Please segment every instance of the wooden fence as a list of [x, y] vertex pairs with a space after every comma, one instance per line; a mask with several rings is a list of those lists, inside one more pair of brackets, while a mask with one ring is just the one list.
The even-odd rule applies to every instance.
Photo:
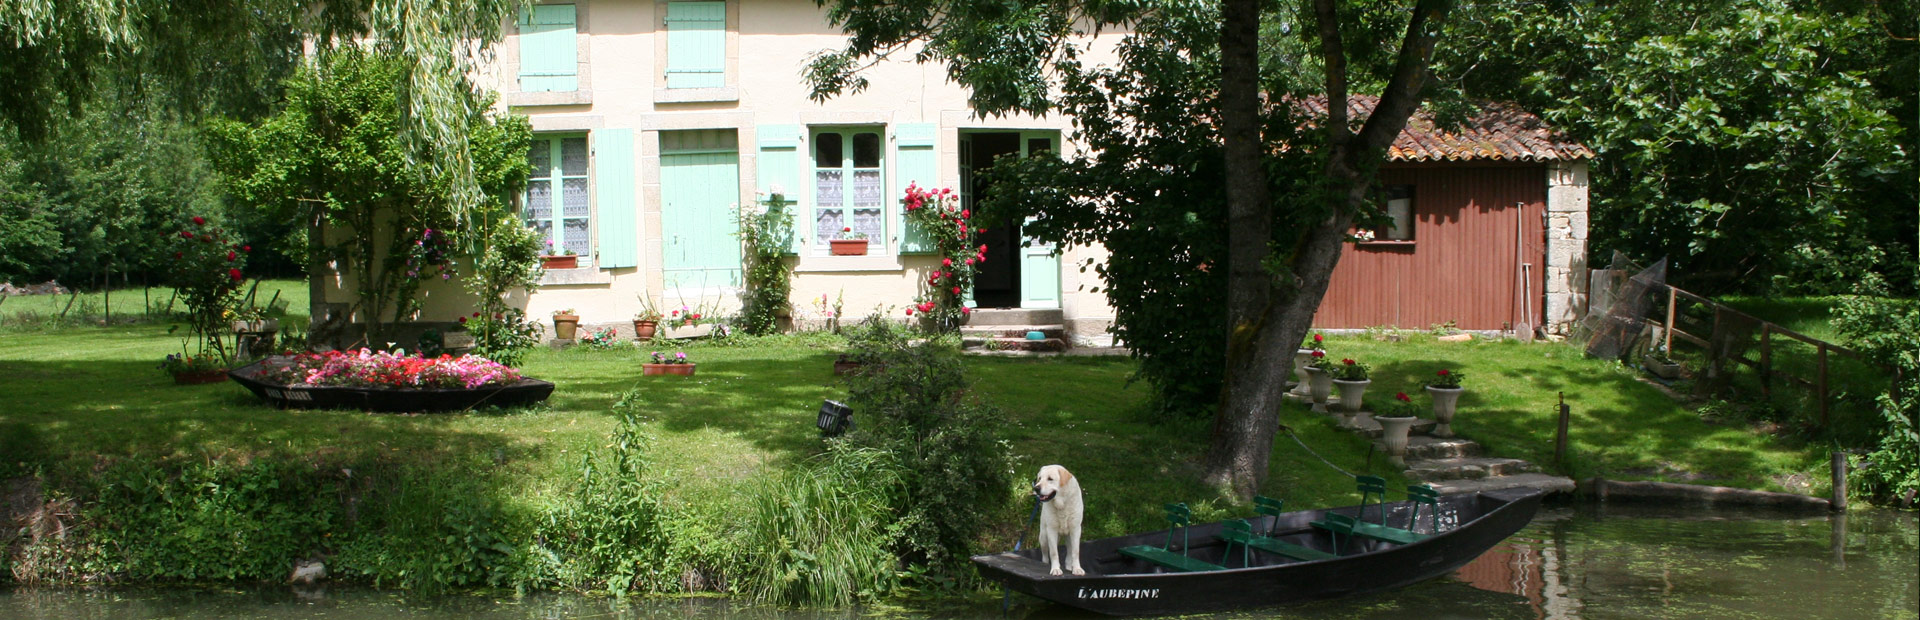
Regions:
[[[1772, 397], [1775, 379], [1812, 390], [1817, 401], [1820, 424], [1824, 428], [1829, 422], [1831, 395], [1829, 361], [1832, 356], [1844, 356], [1889, 372], [1895, 385], [1900, 379], [1898, 369], [1871, 362], [1859, 353], [1845, 347], [1808, 336], [1724, 305], [1707, 298], [1666, 284], [1668, 292], [1664, 320], [1649, 319], [1661, 328], [1663, 350], [1671, 352], [1674, 338], [1697, 345], [1707, 352], [1707, 375], [1709, 379], [1723, 379], [1729, 376], [1730, 363], [1743, 365], [1755, 371], [1764, 396]], [[1776, 336], [1802, 342], [1815, 348], [1815, 372], [1812, 378], [1800, 377], [1775, 367], [1774, 340]], [[1677, 309], [1682, 299], [1710, 307], [1714, 311], [1710, 334], [1706, 337], [1684, 331], [1677, 323]], [[1750, 359], [1745, 353], [1751, 346], [1734, 346], [1728, 343], [1747, 338], [1734, 333], [1740, 331], [1735, 324], [1757, 326], [1759, 359]]]

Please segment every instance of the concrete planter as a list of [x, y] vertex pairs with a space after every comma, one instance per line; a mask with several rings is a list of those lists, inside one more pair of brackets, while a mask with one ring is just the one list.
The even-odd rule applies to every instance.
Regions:
[[1328, 413], [1328, 402], [1332, 391], [1331, 374], [1321, 369], [1310, 367], [1305, 368], [1309, 378], [1310, 394], [1312, 401], [1312, 411], [1319, 413]]
[[1412, 425], [1419, 420], [1415, 417], [1385, 417], [1377, 416], [1373, 419], [1382, 426], [1382, 440], [1386, 447], [1390, 462], [1393, 466], [1402, 468], [1406, 467], [1405, 455], [1409, 440], [1409, 432]]
[[1670, 380], [1678, 379], [1682, 377], [1682, 366], [1676, 362], [1662, 362], [1646, 358], [1643, 362], [1648, 371], [1660, 378]]
[[1363, 400], [1367, 387], [1371, 384], [1370, 380], [1351, 381], [1334, 379], [1330, 382], [1338, 392], [1340, 400], [1340, 410], [1343, 415], [1351, 417], [1363, 410]]
[[1312, 349], [1298, 349], [1293, 360], [1293, 371], [1296, 377], [1296, 384], [1290, 392], [1295, 395], [1303, 397], [1310, 396], [1311, 392], [1310, 379], [1306, 370], [1306, 366], [1312, 359]]
[[1437, 437], [1450, 437], [1455, 436], [1450, 425], [1456, 411], [1457, 402], [1460, 396], [1464, 392], [1464, 388], [1440, 388], [1428, 386], [1426, 390], [1432, 399], [1435, 418], [1437, 423], [1431, 434]]

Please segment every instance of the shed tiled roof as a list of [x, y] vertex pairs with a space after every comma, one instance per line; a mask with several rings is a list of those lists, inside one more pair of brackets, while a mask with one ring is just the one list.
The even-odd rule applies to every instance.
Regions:
[[[1424, 162], [1481, 160], [1530, 162], [1586, 159], [1594, 156], [1593, 151], [1556, 131], [1538, 117], [1510, 104], [1481, 103], [1477, 114], [1453, 132], [1436, 127], [1431, 115], [1424, 107], [1416, 112], [1389, 148], [1388, 159], [1394, 162]], [[1349, 98], [1348, 115], [1356, 128], [1371, 113], [1378, 101], [1375, 96], [1357, 95]], [[1304, 106], [1316, 117], [1325, 118], [1327, 111], [1325, 97], [1305, 100]]]

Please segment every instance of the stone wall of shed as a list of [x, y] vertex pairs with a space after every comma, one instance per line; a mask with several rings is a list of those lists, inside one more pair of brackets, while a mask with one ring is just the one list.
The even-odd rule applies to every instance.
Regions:
[[1547, 211], [1546, 233], [1547, 253], [1545, 315], [1543, 325], [1548, 333], [1566, 334], [1573, 322], [1583, 315], [1588, 299], [1589, 188], [1588, 163], [1583, 160], [1553, 162], [1547, 169]]

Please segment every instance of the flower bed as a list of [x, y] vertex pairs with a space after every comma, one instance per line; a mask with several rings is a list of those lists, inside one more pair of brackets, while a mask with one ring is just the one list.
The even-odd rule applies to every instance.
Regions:
[[484, 404], [507, 406], [542, 401], [552, 393], [552, 383], [524, 378], [514, 369], [475, 355], [428, 358], [373, 352], [363, 349], [357, 352], [304, 353], [292, 356], [274, 356], [231, 372], [233, 378], [262, 398], [282, 407], [352, 408], [379, 411], [440, 411], [465, 409]]

